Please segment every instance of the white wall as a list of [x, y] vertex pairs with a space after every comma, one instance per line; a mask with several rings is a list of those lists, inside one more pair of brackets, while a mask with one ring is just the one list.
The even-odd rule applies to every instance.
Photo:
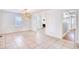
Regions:
[[79, 8], [77, 11], [77, 29], [76, 34], [75, 37], [76, 35], [76, 40], [75, 40], [78, 44], [79, 42]]
[[8, 12], [2, 11], [0, 9], [0, 34], [2, 34], [14, 32], [20, 31], [29, 30], [31, 27], [31, 21], [30, 20], [28, 21], [24, 21], [24, 26], [20, 27], [16, 27], [15, 22], [16, 15], [17, 16], [21, 16], [19, 14], [15, 13]]
[[55, 10], [57, 9], [53, 10], [47, 11], [47, 19], [46, 24], [47, 22], [46, 30], [46, 34], [47, 34], [54, 37], [58, 38], [62, 38], [62, 26], [63, 14], [63, 10], [60, 9], [59, 11], [59, 9]]
[[0, 34], [2, 31], [1, 32], [2, 25], [2, 17], [1, 16], [2, 14], [0, 12]]
[[[44, 10], [40, 12], [39, 12], [33, 14], [35, 15], [39, 14], [37, 15], [42, 17], [42, 18], [46, 18], [46, 25], [45, 32], [48, 36], [49, 35], [53, 37], [60, 38], [62, 37], [62, 26], [63, 14], [63, 10], [59, 9], [52, 9], [48, 10]], [[35, 22], [35, 19], [32, 20]], [[32, 26], [33, 28], [35, 27], [33, 26]], [[43, 19], [39, 19], [41, 20]], [[35, 24], [35, 23], [34, 22], [34, 24]]]

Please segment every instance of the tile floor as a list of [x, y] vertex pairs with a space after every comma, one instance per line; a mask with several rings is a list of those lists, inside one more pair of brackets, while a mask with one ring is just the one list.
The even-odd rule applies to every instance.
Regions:
[[35, 32], [31, 31], [25, 31], [21, 32], [18, 32], [9, 34], [1, 35], [4, 37], [0, 37], [0, 48], [5, 49], [67, 49], [74, 48], [74, 42], [62, 39], [57, 39], [44, 34], [43, 32], [39, 31]]

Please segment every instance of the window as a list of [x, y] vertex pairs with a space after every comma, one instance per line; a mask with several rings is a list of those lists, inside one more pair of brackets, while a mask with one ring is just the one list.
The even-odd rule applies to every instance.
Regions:
[[21, 17], [19, 16], [17, 16], [15, 20], [15, 25], [18, 26], [23, 26], [23, 22]]

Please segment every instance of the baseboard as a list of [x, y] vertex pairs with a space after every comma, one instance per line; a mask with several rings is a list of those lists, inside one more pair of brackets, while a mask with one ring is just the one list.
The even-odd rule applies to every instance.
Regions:
[[61, 37], [56, 37], [51, 35], [45, 34], [46, 36], [57, 39], [62, 39], [62, 37], [60, 38]]
[[0, 35], [4, 35], [14, 33], [22, 32], [27, 31], [33, 31], [30, 29], [28, 29], [26, 30], [15, 31], [11, 32], [1, 33]]

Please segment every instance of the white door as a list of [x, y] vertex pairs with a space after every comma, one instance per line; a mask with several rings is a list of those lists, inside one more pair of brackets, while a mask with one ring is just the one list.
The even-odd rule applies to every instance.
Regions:
[[36, 28], [37, 30], [41, 30], [42, 26], [42, 20], [41, 16], [37, 16], [36, 19]]

